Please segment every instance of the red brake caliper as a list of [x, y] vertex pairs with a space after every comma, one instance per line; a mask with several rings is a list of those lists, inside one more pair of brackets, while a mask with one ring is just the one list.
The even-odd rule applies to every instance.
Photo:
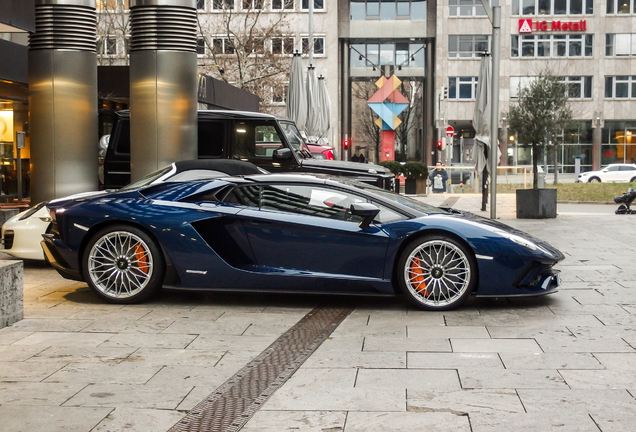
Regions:
[[149, 270], [148, 261], [147, 257], [145, 253], [145, 250], [141, 244], [137, 244], [135, 247], [135, 257], [138, 261], [137, 265], [140, 271], [146, 274], [147, 274]]
[[419, 258], [414, 257], [411, 263], [409, 270], [409, 278], [414, 287], [416, 291], [424, 296], [428, 297], [428, 292], [426, 288], [426, 284], [420, 262]]

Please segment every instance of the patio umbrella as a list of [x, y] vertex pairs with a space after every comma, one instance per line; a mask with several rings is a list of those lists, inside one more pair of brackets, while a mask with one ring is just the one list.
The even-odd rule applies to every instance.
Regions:
[[473, 117], [473, 126], [476, 132], [474, 143], [471, 153], [471, 157], [475, 163], [477, 174], [481, 177], [482, 185], [482, 211], [486, 209], [487, 195], [486, 182], [489, 170], [488, 167], [488, 150], [490, 143], [490, 91], [489, 89], [491, 81], [491, 56], [484, 55], [481, 59], [480, 70], [476, 92], [476, 99]]
[[307, 108], [306, 89], [303, 70], [301, 56], [297, 51], [293, 56], [289, 79], [289, 85], [286, 103], [286, 116], [290, 119], [294, 121], [299, 129], [302, 130], [305, 126], [307, 115]]
[[325, 78], [321, 75], [318, 79], [318, 90], [320, 105], [320, 136], [322, 140], [328, 141], [325, 139], [330, 127], [330, 114], [331, 116], [330, 100], [327, 89], [326, 84]]
[[306, 86], [307, 104], [307, 117], [305, 125], [305, 130], [308, 137], [311, 137], [310, 142], [316, 142], [318, 137], [320, 136], [320, 104], [318, 92], [318, 81], [315, 73], [315, 69], [313, 66], [309, 66], [307, 74]]

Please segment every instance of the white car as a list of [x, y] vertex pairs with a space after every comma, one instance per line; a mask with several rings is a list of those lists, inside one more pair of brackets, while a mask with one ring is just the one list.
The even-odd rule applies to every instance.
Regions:
[[592, 171], [581, 173], [575, 182], [587, 182], [591, 183], [600, 182], [618, 182], [623, 183], [632, 182], [636, 182], [636, 164], [616, 163], [618, 164], [611, 164], [597, 171]]
[[[51, 220], [46, 207], [47, 202], [43, 202], [9, 219], [2, 225], [1, 232], [2, 252], [21, 259], [44, 260], [44, 254], [41, 246], [42, 236], [49, 228]], [[200, 159], [176, 162], [164, 168], [150, 174], [122, 188], [124, 189], [165, 182], [190, 181], [200, 179], [206, 179], [231, 175], [243, 175], [267, 173], [267, 171], [248, 162], [223, 159]], [[53, 200], [51, 202], [98, 195], [108, 191], [92, 191]]]

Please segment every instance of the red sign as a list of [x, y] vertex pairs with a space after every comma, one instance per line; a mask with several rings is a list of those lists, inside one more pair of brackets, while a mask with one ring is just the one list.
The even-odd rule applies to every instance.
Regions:
[[448, 126], [446, 129], [446, 136], [451, 137], [455, 136], [454, 135], [454, 128], [452, 126]]
[[519, 33], [531, 33], [534, 31], [538, 32], [551, 31], [587, 31], [587, 25], [586, 20], [582, 20], [573, 22], [551, 21], [534, 21], [531, 19], [519, 19], [518, 25]]

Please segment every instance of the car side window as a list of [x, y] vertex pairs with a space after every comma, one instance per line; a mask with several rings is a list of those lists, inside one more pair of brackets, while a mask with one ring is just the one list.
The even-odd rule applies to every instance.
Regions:
[[199, 120], [198, 125], [198, 154], [199, 158], [210, 158], [223, 157], [224, 151], [226, 122], [221, 121]]
[[263, 189], [261, 208], [265, 210], [271, 210], [318, 217], [348, 221], [359, 222], [363, 219], [350, 213], [349, 206], [355, 202], [367, 202], [364, 198], [338, 190], [321, 187], [294, 185], [266, 185]]
[[233, 150], [233, 157], [239, 159], [271, 159], [273, 152], [283, 145], [280, 137], [274, 125], [260, 122], [241, 121], [235, 123], [235, 136]]
[[619, 169], [619, 167], [617, 166], [611, 166], [613, 167], [608, 167], [608, 171], [611, 172], [618, 171]]
[[621, 166], [620, 169], [620, 171], [631, 171], [636, 170], [636, 167], [628, 166]]
[[260, 186], [253, 186], [236, 187], [231, 190], [227, 194], [223, 199], [223, 202], [232, 204], [258, 208], [260, 204], [260, 200], [261, 190]]

